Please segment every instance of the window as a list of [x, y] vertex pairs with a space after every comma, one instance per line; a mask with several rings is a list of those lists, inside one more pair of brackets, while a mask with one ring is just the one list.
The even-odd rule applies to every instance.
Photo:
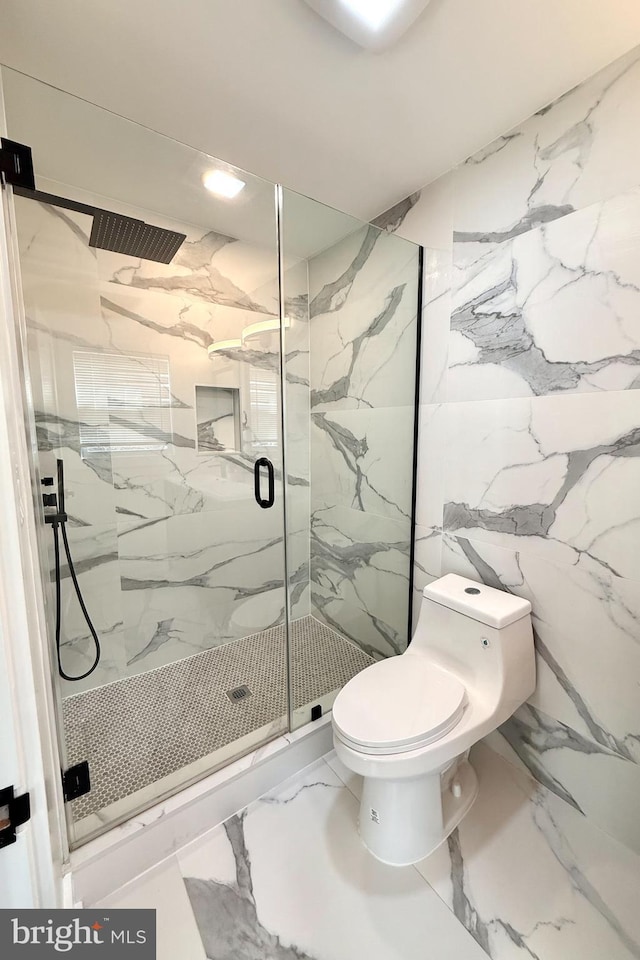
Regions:
[[249, 371], [249, 407], [248, 420], [244, 425], [249, 431], [248, 439], [250, 445], [257, 447], [274, 447], [278, 445], [279, 425], [279, 413], [278, 396], [279, 378], [277, 374], [272, 371], [250, 366]]
[[168, 358], [145, 355], [128, 355], [74, 350], [73, 361], [76, 402], [80, 424], [80, 441], [82, 458], [101, 452], [129, 452], [161, 450], [171, 441], [171, 396]]

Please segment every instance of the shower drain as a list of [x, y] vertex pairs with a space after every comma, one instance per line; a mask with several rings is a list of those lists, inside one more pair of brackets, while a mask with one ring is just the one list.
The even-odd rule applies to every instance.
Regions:
[[236, 703], [244, 700], [251, 696], [251, 691], [247, 685], [241, 685], [226, 692], [226, 694], [231, 701], [231, 702]]

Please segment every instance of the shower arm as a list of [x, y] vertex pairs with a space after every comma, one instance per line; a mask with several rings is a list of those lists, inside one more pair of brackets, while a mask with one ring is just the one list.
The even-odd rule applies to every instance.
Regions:
[[90, 247], [123, 254], [166, 264], [170, 263], [186, 238], [186, 234], [149, 224], [142, 220], [52, 194], [18, 185], [14, 185], [13, 189], [16, 196], [55, 206], [91, 217], [92, 225], [88, 243]]
[[70, 210], [90, 216], [94, 216], [98, 208], [63, 197], [51, 194], [35, 189], [31, 189], [19, 186], [14, 186], [13, 191], [15, 195]]

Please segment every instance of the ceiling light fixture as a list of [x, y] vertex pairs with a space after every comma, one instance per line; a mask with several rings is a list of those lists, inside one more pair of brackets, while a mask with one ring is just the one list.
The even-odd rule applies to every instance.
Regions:
[[205, 173], [202, 178], [203, 184], [207, 190], [219, 196], [229, 199], [236, 197], [245, 187], [246, 183], [230, 173], [219, 169]]
[[376, 31], [383, 27], [398, 11], [404, 4], [404, 0], [340, 0], [341, 4], [358, 18], [370, 29]]
[[[242, 330], [242, 339], [243, 345], [249, 339], [264, 333], [277, 332], [280, 330], [280, 321], [277, 317], [272, 319], [258, 321], [249, 325]], [[281, 325], [286, 329], [290, 326], [290, 322], [289, 318], [285, 317]]]
[[342, 33], [361, 46], [373, 50], [381, 50], [389, 46], [401, 37], [409, 28], [431, 0], [304, 0], [310, 7]]
[[207, 348], [209, 357], [218, 352], [228, 350], [242, 348], [242, 341], [239, 339], [229, 339], [227, 340], [220, 340], [213, 343]]

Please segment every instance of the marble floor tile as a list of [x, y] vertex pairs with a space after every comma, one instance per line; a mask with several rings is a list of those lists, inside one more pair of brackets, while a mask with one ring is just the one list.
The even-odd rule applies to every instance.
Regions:
[[176, 859], [171, 857], [152, 870], [105, 898], [94, 906], [115, 909], [156, 909], [157, 960], [174, 960], [179, 957], [189, 960], [206, 960], [206, 955]]
[[356, 830], [357, 800], [324, 761], [319, 761], [179, 854], [180, 867], [209, 960], [267, 960], [351, 960], [358, 957], [373, 960], [482, 960], [483, 952], [413, 868], [390, 868], [373, 859], [361, 844]]
[[585, 817], [482, 744], [471, 755], [480, 780], [479, 798], [450, 839], [417, 867], [493, 960], [574, 960], [627, 960], [640, 957], [640, 919], [637, 894], [640, 884], [640, 858], [595, 828]]
[[481, 960], [488, 955], [494, 960], [626, 960], [640, 957], [640, 922], [637, 905], [640, 859], [592, 826], [587, 819], [481, 743], [472, 753], [481, 788], [476, 804], [448, 841], [416, 868], [390, 868], [373, 859], [358, 839], [356, 819], [362, 779], [348, 772], [332, 752], [136, 880], [107, 897], [96, 906], [155, 908], [158, 912], [159, 960], [178, 955], [197, 960], [350, 960], [355, 957], [370, 960]]
[[363, 777], [348, 769], [337, 756], [336, 751], [333, 750], [323, 758], [327, 764], [328, 764], [336, 775], [350, 791], [359, 802], [362, 796]]
[[638, 814], [638, 798], [640, 794], [640, 764], [600, 744], [588, 735], [581, 734], [529, 704], [525, 704], [492, 737], [490, 745], [510, 762], [526, 770], [541, 783], [591, 820], [593, 824], [640, 855], [640, 818]]

